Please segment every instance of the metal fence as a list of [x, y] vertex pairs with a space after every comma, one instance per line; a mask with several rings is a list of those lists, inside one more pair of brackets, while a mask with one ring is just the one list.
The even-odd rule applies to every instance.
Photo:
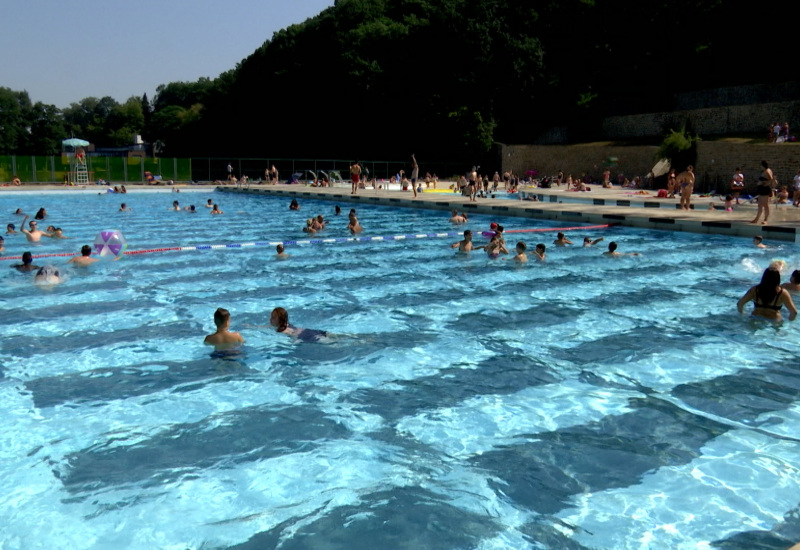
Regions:
[[[160, 158], [88, 156], [86, 160], [90, 182], [101, 181], [122, 183], [145, 183], [148, 175], [159, 176], [162, 181], [190, 182], [195, 181], [212, 182], [217, 180], [224, 181], [228, 178], [227, 165], [231, 165], [233, 174], [238, 178], [245, 174], [252, 181], [265, 179], [265, 171], [274, 165], [279, 173], [279, 180], [284, 183], [294, 174], [307, 171], [332, 173], [337, 171], [345, 181], [350, 178], [350, 166], [353, 160], [319, 159], [273, 159], [267, 158], [237, 159], [215, 158]], [[55, 156], [0, 156], [0, 182], [10, 182], [15, 175], [23, 182], [44, 183], [63, 183], [67, 179], [74, 181], [68, 155]], [[411, 161], [359, 161], [362, 167], [362, 178], [388, 179], [403, 171], [410, 177]], [[464, 171], [466, 167], [453, 163], [437, 162], [420, 165], [420, 178], [427, 172], [436, 173], [442, 179]]]

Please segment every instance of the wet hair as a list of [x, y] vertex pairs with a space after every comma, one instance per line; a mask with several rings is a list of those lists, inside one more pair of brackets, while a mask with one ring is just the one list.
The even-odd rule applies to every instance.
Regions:
[[277, 320], [277, 326], [276, 328], [277, 332], [283, 332], [288, 328], [289, 324], [289, 319], [288, 312], [284, 308], [278, 307], [272, 311], [271, 317], [275, 316]]
[[558, 232], [557, 234], [557, 238], [560, 239], [565, 237], [565, 234], [562, 232]]
[[521, 241], [517, 243], [516, 247], [521, 249], [523, 251], [527, 250], [526, 249], [526, 244], [523, 242]]
[[616, 251], [618, 245], [617, 244], [615, 241], [613, 241], [609, 243], [608, 247], [608, 251], [611, 252], [612, 252]]
[[276, 248], [277, 253], [280, 254], [284, 252], [284, 247], [282, 244], [278, 244]]
[[7, 229], [14, 230], [15, 230], [15, 225], [13, 223], [9, 223], [7, 226]]
[[777, 295], [777, 290], [780, 283], [780, 272], [773, 268], [767, 268], [763, 273], [761, 281], [756, 288], [756, 296], [761, 303], [769, 304], [774, 300]]
[[121, 204], [120, 208], [123, 209], [127, 208], [126, 207], [126, 203], [121, 203]]
[[190, 211], [193, 211], [191, 212], [195, 211], [195, 205], [190, 205]]
[[761, 162], [761, 166], [766, 169], [770, 168], [769, 167], [769, 165], [767, 161], [766, 160], [762, 160]]
[[536, 248], [537, 250], [546, 251], [546, 246], [544, 243], [540, 243], [536, 245]]
[[90, 245], [83, 245], [81, 249], [81, 253], [83, 256], [87, 256], [87, 257], [91, 255], [91, 251], [92, 249]]
[[178, 205], [179, 203], [179, 201], [175, 200], [174, 202], [173, 200], [173, 205]]
[[213, 200], [212, 202], [212, 199], [208, 199], [207, 204], [212, 204]]
[[214, 321], [216, 326], [220, 327], [230, 320], [230, 312], [226, 309], [222, 308], [218, 308], [214, 314]]
[[759, 242], [757, 243], [761, 243], [763, 240], [763, 236], [761, 235], [755, 235], [753, 238], [753, 240]]
[[465, 230], [463, 234], [465, 237], [469, 235], [472, 235], [472, 231], [468, 229], [466, 230]]
[[587, 237], [589, 236], [585, 237], [584, 236], [583, 242], [591, 242], [591, 237]]
[[27, 251], [24, 251], [22, 255], [22, 261], [24, 265], [31, 264], [33, 260], [31, 252]]
[[504, 227], [503, 226], [498, 224], [496, 228], [496, 230], [498, 233], [502, 233], [504, 231]]
[[794, 270], [790, 276], [790, 282], [792, 282], [795, 284], [800, 284], [800, 270]]

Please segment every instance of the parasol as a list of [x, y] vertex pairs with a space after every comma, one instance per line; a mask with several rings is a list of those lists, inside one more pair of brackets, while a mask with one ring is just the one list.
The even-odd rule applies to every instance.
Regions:
[[62, 141], [62, 145], [66, 146], [75, 147], [85, 147], [91, 145], [88, 141], [77, 138], [69, 138]]

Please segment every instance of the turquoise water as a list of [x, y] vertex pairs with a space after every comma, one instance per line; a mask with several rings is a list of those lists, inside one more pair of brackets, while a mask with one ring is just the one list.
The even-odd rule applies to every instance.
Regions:
[[[615, 228], [567, 234], [578, 244], [584, 235], [618, 241], [621, 251], [641, 253], [640, 257], [603, 258], [601, 248], [548, 248], [548, 261], [520, 266], [481, 255], [457, 256], [449, 246], [457, 237], [289, 246], [290, 260], [276, 261], [272, 247], [149, 253], [79, 269], [63, 266], [67, 258], [36, 259], [59, 266], [67, 281], [47, 291], [0, 260], [3, 339], [0, 358], [0, 548], [56, 548], [554, 548], [785, 548], [800, 539], [799, 496], [800, 354], [796, 324], [773, 325], [736, 314], [735, 302], [773, 258], [800, 267], [796, 244], [758, 251], [745, 239]], [[331, 202], [301, 201], [301, 212], [288, 212], [288, 200], [213, 193], [130, 193], [124, 196], [87, 194], [0, 195], [0, 211], [16, 224], [15, 208], [34, 213], [42, 205], [69, 239], [29, 246], [20, 235], [6, 236], [6, 255], [75, 252], [103, 229], [122, 230], [132, 250], [212, 244], [304, 240], [304, 219], [321, 213], [332, 222], [321, 237], [346, 238], [348, 203], [336, 218]], [[357, 206], [365, 237], [454, 232], [445, 213]], [[201, 344], [217, 307], [226, 307], [247, 342], [239, 355], [215, 357]], [[300, 343], [267, 329], [271, 309], [286, 307], [294, 324], [337, 334], [331, 342]], [[467, 227], [478, 233], [497, 220], [509, 230], [552, 226], [551, 222], [475, 216]], [[508, 244], [553, 242], [550, 233], [507, 234]], [[166, 210], [175, 199], [198, 206], [198, 215]], [[202, 206], [211, 197], [226, 213], [212, 217]], [[123, 199], [134, 211], [116, 212]]]

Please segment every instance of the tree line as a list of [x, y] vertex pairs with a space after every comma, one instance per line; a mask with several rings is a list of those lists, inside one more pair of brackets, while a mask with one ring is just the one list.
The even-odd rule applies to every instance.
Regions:
[[[334, 5], [304, 22], [280, 30], [236, 66], [215, 78], [162, 84], [151, 102], [145, 94], [120, 104], [111, 98], [85, 98], [65, 109], [30, 101], [27, 93], [0, 87], [0, 154], [55, 154], [62, 138], [74, 134], [106, 148], [129, 145], [138, 133], [167, 156], [365, 158], [404, 158], [412, 152], [420, 158], [478, 162], [491, 153], [493, 142], [529, 143], [554, 126], [565, 128], [574, 142], [597, 137], [601, 118], [610, 114], [671, 110], [676, 92], [786, 78], [768, 40], [745, 39], [745, 31], [761, 32], [775, 22], [776, 9], [718, 0], [662, 0], [658, 3], [600, 0], [339, 0]], [[744, 60], [758, 61], [752, 66], [743, 65]]]

